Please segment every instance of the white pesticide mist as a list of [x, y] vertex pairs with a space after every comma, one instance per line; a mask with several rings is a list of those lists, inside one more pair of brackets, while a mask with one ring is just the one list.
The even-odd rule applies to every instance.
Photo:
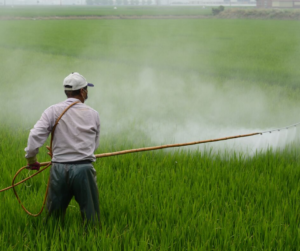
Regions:
[[[125, 147], [129, 145], [135, 148], [158, 145], [190, 142], [231, 136], [265, 131], [286, 126], [300, 121], [297, 103], [280, 94], [280, 87], [261, 87], [245, 82], [241, 83], [230, 81], [219, 83], [205, 79], [199, 74], [195, 72], [185, 73], [141, 65], [137, 65], [135, 70], [128, 70], [126, 63], [111, 61], [103, 62], [95, 60], [73, 59], [59, 55], [49, 55], [15, 49], [10, 52], [1, 70], [6, 77], [3, 81], [11, 85], [10, 89], [6, 87], [0, 94], [2, 110], [6, 110], [2, 118], [2, 122], [6, 116], [12, 116], [18, 119], [10, 123], [17, 123], [24, 129], [24, 133], [28, 133], [43, 111], [52, 104], [62, 101], [66, 98], [63, 91], [62, 83], [64, 78], [72, 71], [77, 71], [86, 77], [88, 81], [94, 83], [95, 87], [89, 89], [89, 98], [86, 103], [99, 112], [101, 121], [101, 137], [105, 136], [110, 145], [115, 145], [115, 139], [119, 138], [118, 145], [123, 139]], [[256, 152], [264, 151], [270, 148], [275, 149], [282, 149], [289, 144], [296, 142], [298, 138], [297, 127], [285, 130], [250, 137], [181, 148], [186, 149], [212, 150], [214, 152], [229, 152], [234, 151], [250, 156]], [[86, 54], [82, 48], [82, 55]]]
[[[196, 74], [184, 79], [180, 76], [146, 67], [137, 72], [135, 76], [119, 79], [115, 79], [114, 75], [108, 74], [99, 78], [92, 72], [78, 71], [86, 77], [88, 81], [95, 84], [95, 88], [89, 88], [89, 98], [86, 103], [99, 112], [101, 121], [101, 136], [105, 136], [109, 144], [113, 145], [116, 137], [124, 140], [125, 149], [128, 142], [131, 148], [191, 142], [265, 131], [285, 126], [297, 122], [297, 107], [291, 105], [288, 99], [282, 99], [280, 104], [276, 103], [276, 93], [269, 96], [268, 89], [264, 90], [256, 86], [238, 85], [234, 83], [225, 83], [221, 85], [204, 81]], [[14, 99], [7, 99], [6, 104], [11, 106], [8, 110], [18, 117], [19, 121], [28, 121], [27, 126], [24, 133], [29, 133], [30, 129], [46, 108], [65, 99], [62, 86], [63, 78], [70, 73], [56, 75], [55, 81], [50, 76], [56, 72], [50, 69], [47, 75], [44, 71], [42, 82], [40, 76], [31, 75], [31, 84], [27, 78], [26, 83], [21, 93], [18, 88], [12, 91]], [[298, 140], [297, 127], [256, 136], [191, 146], [181, 148], [187, 150], [193, 150], [210, 151], [214, 153], [235, 152], [250, 156], [258, 152], [263, 152], [270, 148], [274, 150], [281, 149]]]
[[[135, 81], [123, 79], [122, 85], [102, 84], [100, 90], [95, 87], [95, 95], [101, 95], [100, 99], [90, 100], [92, 107], [104, 107], [100, 111], [104, 133], [113, 135], [129, 129], [133, 131], [131, 141], [137, 143], [139, 138], [135, 138], [134, 131], [143, 132], [149, 140], [145, 145], [134, 145], [138, 147], [167, 144], [183, 143], [265, 131], [284, 126], [294, 123], [297, 116], [297, 107], [292, 107], [288, 99], [281, 99], [280, 105], [276, 100], [276, 91], [269, 96], [268, 89], [264, 90], [254, 86], [240, 85], [232, 83], [227, 83], [220, 85], [203, 81], [196, 75], [183, 79], [177, 75], [170, 76], [167, 72], [162, 73], [148, 67], [136, 73]], [[269, 149], [281, 149], [297, 140], [297, 128], [290, 129], [244, 138], [235, 139], [214, 143], [184, 147], [184, 149], [192, 149], [207, 150], [215, 152], [229, 152], [233, 151], [249, 155]], [[114, 82], [113, 78], [105, 81]]]

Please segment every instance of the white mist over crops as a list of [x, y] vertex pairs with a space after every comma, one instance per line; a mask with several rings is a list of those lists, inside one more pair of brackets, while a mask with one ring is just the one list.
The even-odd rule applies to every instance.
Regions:
[[[264, 89], [244, 83], [240, 84], [232, 82], [228, 82], [220, 84], [204, 80], [196, 73], [182, 77], [178, 74], [146, 67], [127, 78], [117, 79], [111, 72], [99, 77], [92, 68], [86, 72], [77, 68], [72, 68], [85, 76], [88, 81], [95, 84], [95, 88], [89, 88], [89, 98], [86, 103], [99, 112], [101, 121], [101, 136], [112, 137], [123, 137], [134, 148], [157, 145], [181, 143], [197, 141], [265, 131], [286, 126], [298, 122], [297, 115], [297, 107], [292, 106], [287, 98], [283, 97], [278, 103], [276, 99], [278, 95], [274, 89], [271, 96], [268, 88]], [[9, 91], [12, 99], [2, 96], [2, 100], [6, 100], [7, 111], [20, 118], [19, 122], [29, 119], [32, 126], [47, 107], [65, 99], [62, 86], [63, 79], [69, 72], [57, 74], [52, 70], [37, 75], [38, 70], [33, 72], [28, 72], [22, 92], [17, 87]], [[215, 152], [239, 152], [247, 155], [266, 150], [270, 147], [274, 149], [280, 149], [298, 139], [297, 128], [250, 137], [187, 147], [182, 149], [204, 149]], [[142, 145], [139, 138], [141, 134], [146, 139]], [[30, 82], [29, 76], [33, 76], [34, 81]], [[29, 132], [29, 126], [24, 133]], [[16, 62], [23, 62], [19, 58]]]
[[[87, 55], [91, 55], [90, 48], [81, 48], [80, 55], [71, 59], [60, 55], [56, 55], [16, 49], [6, 60], [3, 71], [7, 71], [5, 82], [11, 83], [12, 87], [5, 90], [1, 95], [1, 99], [8, 114], [17, 117], [21, 127], [24, 120], [32, 126], [47, 107], [65, 99], [62, 86], [63, 79], [72, 71], [77, 71], [86, 77], [88, 81], [94, 83], [95, 87], [89, 89], [89, 98], [86, 103], [99, 112], [101, 120], [101, 135], [106, 137], [107, 141], [115, 137], [124, 138], [134, 148], [157, 145], [190, 142], [265, 131], [286, 126], [298, 122], [298, 107], [282, 92], [282, 88], [267, 85], [261, 86], [245, 79], [242, 83], [235, 79], [222, 81], [204, 77], [195, 70], [186, 71], [182, 70], [176, 71], [167, 67], [161, 68], [141, 63], [128, 68], [126, 58], [122, 61], [103, 59], [96, 60], [83, 58]], [[295, 141], [298, 137], [297, 128], [245, 138], [184, 148], [185, 149], [208, 149], [216, 152], [233, 151], [250, 154], [271, 147], [275, 149], [283, 147]], [[157, 39], [144, 53], [150, 57], [151, 49], [155, 50], [159, 45]], [[193, 54], [193, 48], [184, 45], [186, 53]], [[116, 39], [112, 36], [110, 43], [119, 46]], [[203, 60], [203, 66], [206, 59], [213, 61], [207, 54]], [[30, 127], [26, 126], [24, 134], [29, 132]], [[214, 72], [214, 67], [210, 66], [209, 72]], [[145, 137], [141, 142], [140, 137]], [[171, 50], [166, 52], [172, 54]]]
[[[101, 85], [96, 86], [94, 90], [90, 90], [91, 99], [87, 102], [93, 107], [98, 108], [102, 119], [102, 133], [107, 135], [114, 134], [120, 134], [124, 131], [131, 130], [131, 138], [127, 139], [133, 142], [138, 141], [133, 131], [142, 132], [150, 141], [144, 145], [134, 145], [138, 147], [167, 144], [183, 143], [265, 131], [289, 125], [297, 122], [297, 107], [292, 107], [288, 100], [280, 100], [280, 106], [274, 96], [270, 96], [268, 90], [263, 90], [256, 86], [248, 86], [244, 84], [240, 86], [236, 83], [225, 83], [221, 85], [214, 83], [202, 81], [198, 75], [191, 76], [186, 80], [177, 75], [169, 75], [150, 68], [145, 68], [136, 74], [136, 81], [129, 83], [125, 78], [122, 85], [114, 85], [112, 80], [107, 84], [100, 81]], [[250, 137], [190, 147], [184, 149], [207, 149], [215, 152], [234, 151], [251, 155], [257, 151], [263, 151], [269, 148], [279, 149], [297, 140], [297, 128]]]

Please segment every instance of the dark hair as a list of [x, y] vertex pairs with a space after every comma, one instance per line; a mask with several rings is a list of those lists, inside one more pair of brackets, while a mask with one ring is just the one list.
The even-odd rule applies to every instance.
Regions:
[[[68, 98], [78, 96], [80, 95], [80, 90], [82, 89], [87, 90], [87, 86], [86, 86], [82, 88], [81, 89], [72, 91], [70, 90], [65, 90], [65, 93]], [[67, 86], [64, 87], [71, 88], [73, 87], [71, 86], [65, 85]]]

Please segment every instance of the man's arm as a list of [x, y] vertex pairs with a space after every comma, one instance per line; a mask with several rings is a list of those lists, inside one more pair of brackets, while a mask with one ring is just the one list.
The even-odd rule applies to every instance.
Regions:
[[27, 160], [29, 166], [31, 166], [38, 162], [37, 161], [36, 156], [39, 152], [39, 148], [44, 144], [48, 137], [51, 131], [51, 127], [49, 121], [46, 111], [42, 114], [42, 115], [39, 121], [35, 124], [33, 129], [31, 129], [28, 139], [27, 147], [25, 149], [26, 154], [25, 157]]
[[97, 125], [97, 129], [95, 141], [95, 150], [93, 151], [97, 151], [96, 150], [99, 146], [100, 129], [100, 122], [99, 115], [97, 112], [97, 123], [96, 121]]

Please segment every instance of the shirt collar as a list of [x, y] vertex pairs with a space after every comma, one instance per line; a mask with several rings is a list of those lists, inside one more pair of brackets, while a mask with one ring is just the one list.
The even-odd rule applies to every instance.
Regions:
[[79, 101], [82, 102], [78, 99], [76, 98], [68, 98], [67, 97], [66, 102], [74, 102]]

